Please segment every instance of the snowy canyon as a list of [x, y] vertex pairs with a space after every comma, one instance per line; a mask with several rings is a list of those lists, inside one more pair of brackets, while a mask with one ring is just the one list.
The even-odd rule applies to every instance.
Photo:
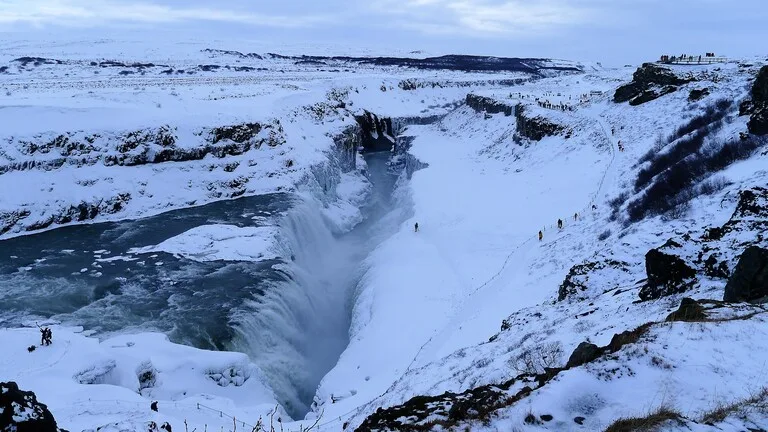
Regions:
[[[456, 56], [315, 56], [216, 49], [204, 42], [147, 46], [107, 40], [41, 45], [23, 41], [4, 43], [0, 61], [0, 278], [0, 379], [34, 392], [63, 430], [144, 431], [150, 422], [191, 430], [510, 430], [597, 431], [634, 421], [662, 430], [743, 430], [768, 424], [764, 363], [768, 204], [768, 149], [765, 139], [768, 75], [764, 58], [718, 64], [611, 68], [567, 61]], [[39, 339], [36, 324], [53, 328], [54, 344], [26, 352]]]

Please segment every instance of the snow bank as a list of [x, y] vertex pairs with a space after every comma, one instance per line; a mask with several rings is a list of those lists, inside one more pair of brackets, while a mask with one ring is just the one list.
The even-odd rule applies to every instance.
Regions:
[[196, 261], [257, 261], [281, 258], [276, 244], [280, 230], [276, 227], [240, 227], [222, 224], [215, 224], [196, 227], [180, 235], [168, 239], [157, 245], [131, 249], [128, 253], [141, 254], [164, 252]]
[[[232, 425], [232, 418], [221, 417], [220, 411], [252, 424], [276, 405], [262, 373], [244, 354], [206, 351], [171, 343], [164, 334], [149, 333], [119, 336], [102, 341], [82, 335], [82, 329], [61, 327], [53, 325], [53, 345], [39, 347], [30, 353], [26, 348], [39, 342], [39, 331], [35, 328], [8, 329], [0, 331], [4, 349], [0, 353], [0, 368], [3, 372], [3, 380], [16, 381], [22, 389], [33, 390], [41, 402], [47, 404], [60, 426], [68, 430], [94, 429], [112, 423], [132, 422], [142, 430], [149, 421], [170, 422], [176, 429], [187, 419], [190, 428], [217, 430]], [[159, 413], [150, 410], [151, 401], [158, 401]]]

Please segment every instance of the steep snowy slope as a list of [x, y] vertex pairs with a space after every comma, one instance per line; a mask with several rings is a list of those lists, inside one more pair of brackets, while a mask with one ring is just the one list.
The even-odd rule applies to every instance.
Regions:
[[[643, 416], [663, 406], [675, 411], [684, 423], [700, 420], [707, 411], [758, 395], [767, 383], [761, 374], [762, 306], [746, 307], [717, 303], [693, 324], [663, 324], [664, 318], [679, 306], [682, 296], [720, 300], [742, 252], [751, 245], [765, 247], [764, 188], [768, 179], [765, 139], [745, 136], [748, 116], [739, 116], [738, 104], [749, 95], [758, 66], [729, 64], [725, 66], [677, 69], [675, 74], [696, 79], [673, 93], [636, 106], [611, 101], [619, 74], [588, 75], [540, 81], [503, 94], [485, 93], [494, 102], [482, 106], [488, 114], [461, 107], [435, 125], [408, 129], [415, 136], [411, 152], [430, 167], [416, 173], [408, 188], [415, 212], [410, 224], [372, 254], [368, 282], [358, 301], [350, 346], [324, 382], [325, 395], [354, 394], [340, 403], [324, 404], [327, 414], [352, 410], [350, 424], [363, 430], [428, 430], [444, 428], [462, 430], [602, 430], [619, 417]], [[677, 201], [676, 188], [665, 193], [677, 205], [662, 214], [633, 219], [631, 211], [634, 202], [651, 202], [653, 188], [636, 188], [635, 179], [654, 162], [638, 162], [650, 150], [652, 156], [673, 154], [682, 140], [652, 150], [660, 135], [668, 137], [722, 99], [735, 103], [724, 105], [722, 122], [710, 120], [702, 150], [685, 152], [687, 164], [710, 156], [704, 176], [689, 170], [693, 183], [683, 188], [688, 201]], [[606, 347], [616, 333], [643, 328], [637, 335], [596, 352], [597, 364], [564, 369], [570, 353], [583, 341]], [[522, 137], [521, 124], [539, 123], [539, 130], [560, 130], [538, 141]], [[766, 421], [759, 413], [721, 426], [728, 430]], [[713, 160], [729, 142], [744, 147], [744, 155]], [[671, 239], [676, 242], [659, 258], [647, 252]], [[709, 96], [699, 101], [691, 100], [690, 90], [707, 88]], [[574, 109], [542, 109], [536, 98]], [[680, 256], [689, 271], [677, 279], [678, 261], [667, 256]], [[714, 239], [708, 229], [728, 222], [723, 234]], [[372, 415], [376, 408], [404, 404]], [[421, 229], [415, 234], [411, 225], [418, 220]], [[732, 412], [755, 411], [747, 405]], [[554, 225], [559, 218], [565, 222], [561, 230]], [[651, 185], [667, 181], [660, 175]], [[765, 406], [759, 397], [752, 405]]]

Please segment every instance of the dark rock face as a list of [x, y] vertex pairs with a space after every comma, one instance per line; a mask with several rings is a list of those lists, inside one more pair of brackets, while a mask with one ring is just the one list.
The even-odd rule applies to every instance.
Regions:
[[468, 94], [465, 101], [468, 106], [478, 113], [493, 114], [503, 113], [506, 116], [514, 115], [516, 119], [517, 129], [517, 135], [533, 141], [539, 141], [545, 137], [550, 136], [554, 136], [565, 132], [567, 128], [541, 116], [531, 116], [526, 113], [526, 109], [523, 104], [519, 104], [512, 106], [488, 97], [480, 96], [472, 94]]
[[468, 94], [466, 97], [466, 104], [475, 111], [479, 113], [484, 112], [490, 114], [504, 113], [505, 116], [511, 116], [514, 111], [514, 107], [495, 100], [491, 98], [472, 94]]
[[691, 82], [693, 78], [682, 78], [677, 76], [670, 69], [650, 63], [645, 63], [633, 75], [633, 81], [618, 88], [614, 95], [614, 102], [621, 103], [629, 101], [631, 105], [639, 105], [675, 91], [677, 90], [678, 86]]
[[360, 125], [353, 125], [346, 128], [340, 133], [332, 137], [336, 147], [337, 152], [340, 156], [341, 169], [345, 172], [351, 171], [356, 168], [356, 160], [357, 150], [362, 144], [362, 135]]
[[385, 117], [381, 118], [374, 114], [364, 110], [364, 114], [355, 117], [362, 130], [362, 146], [367, 151], [391, 151], [395, 143], [395, 135], [392, 125], [392, 119]]
[[691, 102], [694, 102], [702, 99], [710, 94], [710, 92], [709, 88], [703, 88], [701, 89], [695, 89], [691, 90], [689, 96], [688, 100]]
[[666, 322], [679, 321], [693, 322], [705, 320], [707, 317], [703, 307], [697, 301], [690, 298], [683, 298], [677, 311], [671, 313], [665, 320]]
[[566, 298], [571, 299], [581, 300], [585, 299], [585, 292], [589, 291], [589, 281], [590, 277], [600, 272], [609, 271], [613, 270], [627, 272], [628, 263], [610, 259], [605, 261], [591, 262], [587, 262], [573, 266], [558, 290], [558, 301], [564, 301]]
[[21, 391], [15, 382], [1, 382], [0, 387], [0, 430], [11, 432], [63, 432], [57, 426], [55, 419], [45, 404], [38, 402], [36, 396], [33, 392], [25, 391]]
[[646, 90], [642, 92], [638, 95], [630, 100], [629, 104], [633, 106], [637, 106], [647, 102], [649, 102], [667, 94], [673, 93], [678, 88], [674, 86], [665, 86], [660, 89], [656, 89]]
[[691, 285], [689, 279], [694, 278], [696, 274], [695, 270], [688, 266], [683, 259], [673, 254], [663, 252], [662, 249], [669, 249], [669, 246], [680, 246], [673, 242], [667, 242], [669, 243], [661, 248], [650, 250], [646, 255], [646, 263], [647, 283], [639, 292], [640, 299], [645, 301], [686, 291]]
[[531, 117], [526, 114], [526, 109], [522, 104], [518, 104], [515, 108], [515, 115], [517, 122], [517, 134], [534, 141], [539, 141], [545, 137], [557, 135], [567, 130], [564, 126], [554, 123], [540, 116]]
[[571, 355], [567, 363], [566, 368], [577, 367], [595, 360], [602, 355], [602, 349], [596, 345], [586, 342], [581, 342]]
[[704, 269], [704, 273], [709, 277], [725, 279], [730, 276], [730, 271], [726, 262], [724, 261], [718, 261], [718, 254], [713, 252], [707, 259], [703, 261]]
[[729, 302], [754, 301], [768, 297], [768, 250], [754, 246], [746, 249], [741, 256], [735, 269], [725, 288], [724, 301]]
[[748, 125], [749, 132], [753, 134], [760, 135], [768, 134], [768, 66], [763, 66], [759, 72], [752, 89], [751, 116]]
[[31, 64], [35, 66], [39, 66], [44, 64], [47, 65], [54, 65], [63, 64], [64, 62], [60, 60], [54, 59], [45, 58], [37, 57], [20, 57], [11, 61], [13, 62], [21, 64], [22, 67], [26, 67], [27, 65]]

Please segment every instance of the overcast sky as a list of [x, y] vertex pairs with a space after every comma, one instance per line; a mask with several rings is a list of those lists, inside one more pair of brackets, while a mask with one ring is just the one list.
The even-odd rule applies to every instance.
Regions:
[[159, 29], [180, 39], [187, 36], [254, 39], [289, 43], [318, 42], [337, 46], [392, 47], [399, 49], [601, 61], [611, 64], [655, 59], [660, 53], [700, 53], [712, 51], [736, 57], [765, 55], [768, 36], [768, 0], [222, 0], [214, 1], [192, 0], [0, 0], [0, 31], [24, 35], [85, 33], [108, 36], [116, 32], [132, 35], [147, 35], [149, 29]]

